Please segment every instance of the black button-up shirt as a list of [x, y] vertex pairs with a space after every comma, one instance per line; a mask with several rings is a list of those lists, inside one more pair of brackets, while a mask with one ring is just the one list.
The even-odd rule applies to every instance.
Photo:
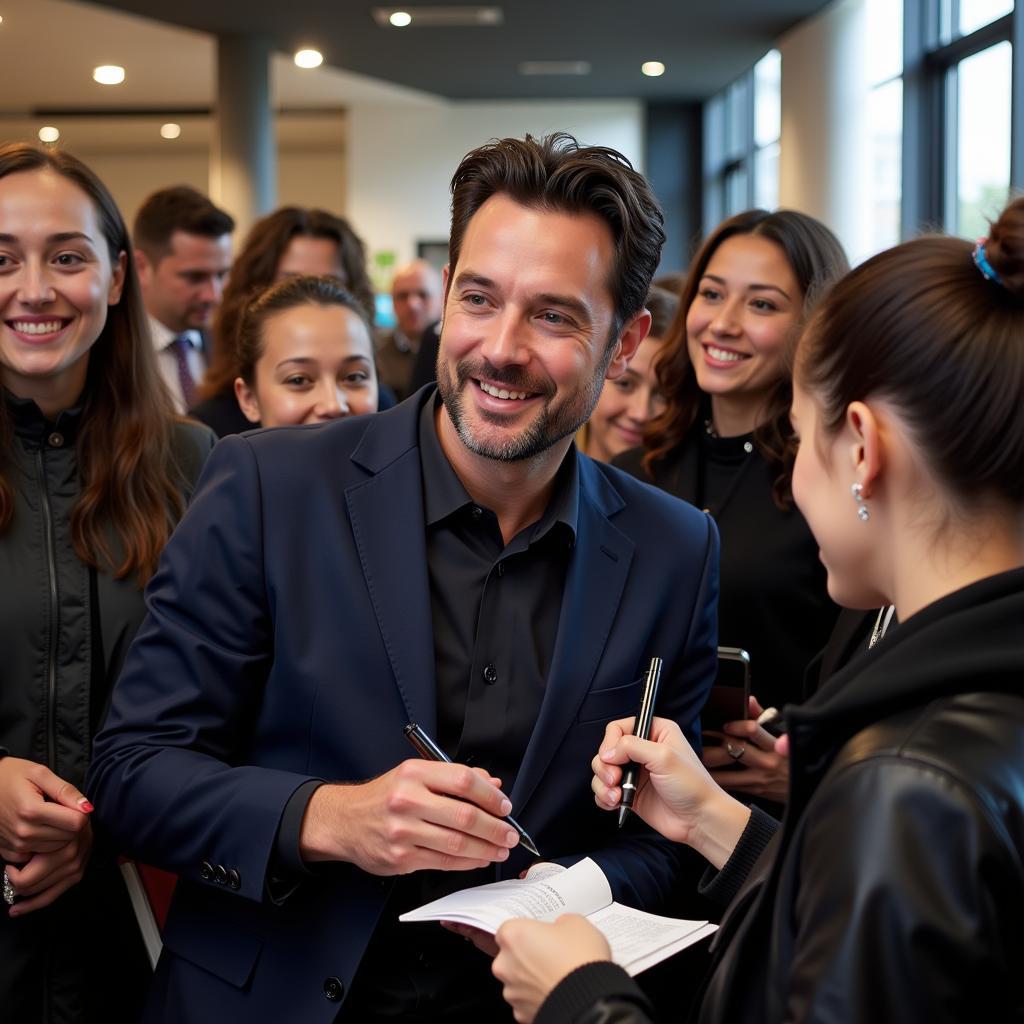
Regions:
[[434, 637], [439, 745], [456, 761], [480, 766], [502, 779], [505, 793], [510, 793], [543, 698], [555, 643], [568, 564], [576, 533], [579, 488], [575, 450], [570, 452], [557, 473], [553, 494], [542, 517], [505, 544], [495, 513], [474, 503], [442, 451], [436, 428], [436, 403], [427, 402], [421, 414], [419, 433], [431, 607]]
[[[436, 431], [437, 400], [425, 403], [418, 426], [430, 595], [434, 637], [439, 746], [456, 762], [482, 767], [502, 780], [504, 793], [510, 794], [542, 702], [555, 643], [567, 570], [576, 536], [579, 489], [576, 451], [571, 448], [557, 474], [554, 489], [543, 515], [505, 544], [494, 512], [474, 502], [444, 455]], [[493, 869], [470, 872], [420, 872], [397, 879], [356, 978], [348, 1019], [394, 1015], [410, 1020], [512, 1020], [482, 955], [466, 942], [432, 924], [400, 924], [398, 914], [465, 887], [494, 881]]]

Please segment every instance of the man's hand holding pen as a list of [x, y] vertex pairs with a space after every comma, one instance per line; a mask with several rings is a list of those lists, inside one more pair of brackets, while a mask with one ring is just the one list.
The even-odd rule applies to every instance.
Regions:
[[358, 784], [328, 784], [318, 787], [309, 802], [300, 831], [300, 850], [305, 861], [347, 861], [372, 874], [386, 876], [427, 869], [453, 871], [474, 870], [506, 859], [521, 837], [503, 818], [511, 811], [511, 804], [500, 789], [500, 782], [483, 771], [456, 764], [432, 762], [413, 757], [372, 781]]

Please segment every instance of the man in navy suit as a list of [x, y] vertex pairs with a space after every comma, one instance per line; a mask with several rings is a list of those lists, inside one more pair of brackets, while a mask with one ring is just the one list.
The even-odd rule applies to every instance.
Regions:
[[[269, 430], [221, 441], [148, 590], [149, 615], [126, 661], [87, 784], [98, 815], [127, 852], [180, 874], [147, 1019], [154, 1021], [495, 1021], [511, 1019], [484, 954], [435, 925], [398, 925], [397, 914], [448, 891], [521, 873], [534, 861], [502, 818], [512, 812], [549, 860], [596, 859], [620, 901], [656, 910], [671, 891], [676, 863], [672, 846], [635, 821], [621, 831], [591, 800], [589, 766], [608, 720], [634, 713], [650, 657], [666, 662], [658, 713], [678, 720], [691, 738], [714, 671], [718, 537], [708, 516], [579, 453], [572, 437], [591, 412], [605, 378], [619, 377], [650, 326], [643, 304], [664, 237], [660, 211], [644, 179], [618, 154], [559, 137], [500, 140], [468, 154], [457, 171], [437, 383], [386, 413], [319, 426]], [[402, 735], [416, 721], [453, 757], [453, 765], [418, 760]]]

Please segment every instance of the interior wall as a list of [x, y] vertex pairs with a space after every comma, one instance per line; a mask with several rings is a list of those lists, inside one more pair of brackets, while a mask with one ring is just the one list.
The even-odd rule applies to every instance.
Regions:
[[[295, 116], [299, 126], [289, 129], [287, 116], [278, 119], [278, 204], [320, 206], [346, 215], [366, 242], [372, 267], [382, 258], [381, 288], [389, 286], [389, 266], [413, 258], [417, 241], [445, 241], [449, 231], [450, 177], [464, 154], [492, 138], [569, 131], [585, 143], [606, 145], [620, 150], [642, 171], [644, 158], [643, 106], [637, 101], [546, 102], [452, 102], [440, 100], [414, 103], [356, 102], [339, 118]], [[89, 163], [110, 188], [129, 224], [142, 200], [154, 189], [173, 184], [187, 184], [203, 191], [209, 190], [209, 126], [205, 117], [184, 125], [182, 138], [169, 142], [158, 137], [159, 118], [143, 130], [138, 121], [93, 118], [61, 121], [62, 144]], [[0, 119], [0, 139], [34, 141], [40, 122], [27, 119]]]
[[780, 162], [779, 169], [779, 205], [800, 210], [818, 218], [831, 227], [852, 255], [862, 251], [862, 192], [866, 185], [863, 160], [866, 148], [866, 0], [838, 0], [817, 16], [807, 20], [781, 38], [778, 45], [782, 57]]
[[642, 171], [644, 137], [642, 104], [637, 101], [539, 102], [440, 102], [432, 106], [353, 105], [349, 110], [347, 215], [366, 240], [371, 254], [392, 253], [398, 264], [415, 256], [416, 242], [447, 240], [450, 210], [449, 180], [464, 154], [493, 138], [568, 131], [584, 143], [610, 146], [622, 152]]

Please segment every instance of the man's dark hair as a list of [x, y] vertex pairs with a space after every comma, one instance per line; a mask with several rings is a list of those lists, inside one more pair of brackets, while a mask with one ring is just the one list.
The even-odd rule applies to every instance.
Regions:
[[614, 341], [629, 318], [642, 310], [665, 238], [662, 211], [647, 182], [621, 153], [606, 147], [583, 147], [570, 134], [558, 133], [539, 139], [533, 137], [497, 139], [467, 154], [452, 177], [452, 218], [448, 259], [454, 273], [467, 225], [479, 208], [494, 194], [504, 194], [524, 206], [573, 214], [591, 213], [609, 225], [616, 253], [609, 286], [615, 309]]
[[133, 228], [133, 240], [135, 247], [142, 250], [152, 263], [156, 263], [169, 253], [171, 236], [176, 231], [216, 239], [233, 231], [236, 222], [229, 214], [215, 205], [207, 196], [188, 186], [175, 186], [156, 191], [147, 198], [137, 212]]

